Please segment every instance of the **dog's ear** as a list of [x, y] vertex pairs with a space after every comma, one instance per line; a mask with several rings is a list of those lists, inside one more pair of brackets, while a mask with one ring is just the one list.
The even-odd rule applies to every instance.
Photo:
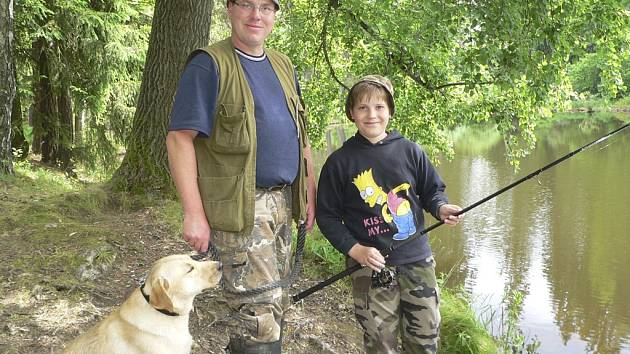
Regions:
[[152, 290], [150, 296], [150, 303], [154, 308], [158, 309], [162, 309], [174, 312], [174, 306], [168, 292], [170, 285], [167, 279], [161, 277], [152, 282]]

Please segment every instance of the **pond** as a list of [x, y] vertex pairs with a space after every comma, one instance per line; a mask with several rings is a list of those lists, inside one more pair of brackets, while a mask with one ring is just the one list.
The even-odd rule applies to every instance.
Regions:
[[[430, 237], [440, 272], [447, 274], [446, 287], [463, 286], [472, 296], [475, 309], [494, 333], [499, 331], [506, 296], [516, 289], [524, 296], [519, 307], [519, 325], [524, 334], [541, 342], [540, 353], [630, 353], [630, 156], [630, 127], [604, 141], [581, 152], [548, 170], [468, 212], [463, 222], [456, 228], [441, 227], [431, 232]], [[458, 134], [456, 141], [456, 159], [441, 163], [437, 168], [447, 184], [447, 192], [451, 201], [462, 206], [467, 206], [619, 127], [630, 120], [630, 115], [611, 117], [583, 114], [539, 129], [537, 146], [530, 156], [522, 160], [518, 174], [505, 160], [505, 149], [500, 136], [491, 129], [468, 129]], [[428, 217], [428, 226], [435, 220]]]

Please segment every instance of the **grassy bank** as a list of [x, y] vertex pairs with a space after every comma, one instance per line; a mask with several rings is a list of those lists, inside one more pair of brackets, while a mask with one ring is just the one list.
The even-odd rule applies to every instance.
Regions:
[[571, 111], [583, 111], [606, 112], [617, 111], [626, 112], [630, 112], [630, 97], [625, 97], [620, 99], [612, 101], [599, 98], [590, 98], [579, 100], [574, 100], [570, 102]]

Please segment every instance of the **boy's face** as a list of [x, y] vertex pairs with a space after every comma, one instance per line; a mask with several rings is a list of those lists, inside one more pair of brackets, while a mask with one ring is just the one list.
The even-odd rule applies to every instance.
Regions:
[[385, 97], [380, 97], [372, 94], [370, 97], [363, 97], [352, 107], [351, 114], [353, 120], [360, 134], [374, 144], [381, 140], [387, 136], [386, 130], [390, 117], [389, 107]]

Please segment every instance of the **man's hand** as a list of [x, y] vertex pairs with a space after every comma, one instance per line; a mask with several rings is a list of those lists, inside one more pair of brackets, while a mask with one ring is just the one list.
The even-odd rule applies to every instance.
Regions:
[[383, 256], [376, 248], [363, 246], [357, 243], [349, 250], [348, 255], [356, 261], [363, 266], [367, 266], [373, 270], [379, 272], [384, 268], [385, 264], [385, 259]]
[[306, 231], [311, 232], [315, 224], [315, 219], [316, 201], [317, 191], [315, 177], [312, 164], [311, 150], [309, 145], [304, 150], [304, 154], [306, 158], [307, 178], [306, 182], [307, 192], [306, 219]]
[[183, 226], [183, 238], [192, 248], [201, 253], [206, 252], [211, 238], [211, 229], [206, 219], [205, 215], [184, 215]]

